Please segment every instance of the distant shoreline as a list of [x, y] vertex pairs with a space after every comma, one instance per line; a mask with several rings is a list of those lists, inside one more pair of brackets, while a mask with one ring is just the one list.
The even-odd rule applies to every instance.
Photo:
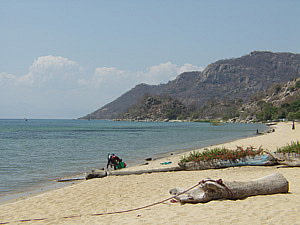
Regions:
[[[78, 178], [85, 178], [85, 174], [92, 171], [84, 171], [81, 173], [76, 173], [66, 176], [62, 177], [58, 177], [54, 180], [50, 180], [44, 184], [30, 187], [27, 188], [23, 191], [19, 191], [15, 193], [10, 193], [0, 196], [0, 204], [4, 204], [8, 202], [16, 201], [20, 199], [25, 199], [29, 197], [37, 195], [44, 192], [49, 191], [71, 185], [81, 182], [82, 181], [76, 181], [71, 179]], [[173, 157], [182, 155], [187, 153], [193, 151], [206, 148], [215, 145], [220, 145], [240, 139], [241, 138], [234, 138], [225, 142], [220, 142], [217, 140], [213, 143], [208, 146], [200, 146], [189, 148], [180, 149], [176, 149], [167, 152], [155, 154], [148, 157], [153, 160], [146, 161], [144, 156], [136, 160], [132, 161], [126, 161], [129, 166], [124, 170], [132, 170], [132, 168], [136, 168], [141, 166], [155, 162], [167, 160], [170, 156]], [[56, 182], [61, 179], [69, 179], [73, 181], [67, 182]], [[247, 135], [241, 139], [257, 136], [254, 132], [252, 135]], [[177, 162], [176, 165], [173, 161], [172, 166], [177, 166]], [[95, 171], [99, 168], [94, 168]], [[267, 131], [268, 129], [264, 130]]]

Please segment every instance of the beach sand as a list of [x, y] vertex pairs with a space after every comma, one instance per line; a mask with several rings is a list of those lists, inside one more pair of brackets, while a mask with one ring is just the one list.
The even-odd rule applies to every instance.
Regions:
[[[0, 205], [0, 223], [9, 222], [8, 224], [138, 224], [259, 224], [300, 224], [300, 167], [286, 168], [276, 166], [256, 167], [257, 166], [195, 171], [184, 171], [122, 176], [113, 176], [85, 181], [61, 188]], [[169, 190], [175, 187], [189, 188], [205, 178], [217, 179], [221, 178], [228, 181], [247, 181], [269, 175], [278, 171], [289, 181], [290, 187], [288, 194], [280, 194], [249, 197], [243, 200], [232, 200], [212, 201], [207, 203], [189, 204], [172, 203], [168, 201], [143, 209], [124, 213], [107, 215], [91, 215], [102, 213], [133, 209], [161, 201], [170, 197]], [[237, 146], [250, 146], [257, 147], [261, 146], [266, 150], [273, 152], [278, 148], [294, 141], [300, 140], [300, 123], [296, 123], [296, 130], [291, 130], [292, 124], [288, 123], [280, 123], [274, 127], [276, 132], [242, 139], [219, 145], [233, 149]], [[181, 155], [171, 155], [168, 157], [149, 162], [149, 165], [137, 166], [126, 168], [126, 170], [133, 170], [176, 166]], [[34, 221], [20, 222], [28, 219], [43, 219]], [[163, 165], [159, 163], [171, 161], [170, 165]]]

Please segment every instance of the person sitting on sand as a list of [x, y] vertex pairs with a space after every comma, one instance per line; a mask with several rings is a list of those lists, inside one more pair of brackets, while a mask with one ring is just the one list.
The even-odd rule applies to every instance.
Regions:
[[109, 164], [112, 168], [113, 165], [115, 170], [117, 169], [116, 167], [119, 162], [122, 162], [122, 159], [117, 156], [116, 155], [112, 153], [111, 155], [109, 152], [108, 156], [107, 169], [108, 169]]

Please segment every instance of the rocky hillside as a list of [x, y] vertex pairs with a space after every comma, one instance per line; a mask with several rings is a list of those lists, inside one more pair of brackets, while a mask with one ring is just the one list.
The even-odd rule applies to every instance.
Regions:
[[300, 77], [300, 54], [286, 53], [258, 52], [254, 51], [248, 55], [233, 59], [221, 60], [211, 64], [205, 68], [203, 72], [188, 72], [181, 74], [174, 80], [168, 82], [167, 84], [155, 85], [140, 84], [114, 101], [91, 113], [81, 119], [113, 119], [130, 108], [135, 104], [146, 94], [155, 96], [159, 95], [168, 96], [178, 100], [187, 107], [200, 109], [207, 103], [213, 99], [220, 101], [225, 98], [234, 101], [240, 99], [247, 103], [251, 96], [259, 92], [267, 90], [273, 84], [283, 84], [295, 78]]
[[297, 78], [282, 85], [278, 84], [272, 86], [266, 91], [257, 93], [250, 98], [250, 100], [239, 108], [240, 112], [238, 116], [234, 119], [238, 122], [242, 121], [245, 122], [249, 122], [255, 120], [274, 120], [283, 119], [287, 118], [291, 120], [298, 119], [300, 118], [300, 78]]
[[182, 103], [175, 99], [174, 99], [169, 96], [149, 96], [145, 95], [142, 99], [140, 99], [138, 103], [133, 106], [125, 112], [120, 114], [118, 118], [122, 120], [145, 121], [164, 121], [175, 120], [179, 118], [187, 116], [188, 111], [186, 107]]
[[225, 121], [229, 120], [235, 122], [246, 122], [261, 121], [285, 119], [287, 118], [291, 120], [300, 119], [300, 78], [297, 78], [282, 85], [280, 84], [273, 84], [268, 90], [257, 93], [250, 97], [250, 101], [244, 103], [242, 99], [232, 100], [225, 98], [218, 100], [217, 98], [213, 98], [206, 102], [204, 106], [199, 108], [192, 107], [188, 108], [178, 100], [168, 96], [145, 96], [135, 105], [125, 112], [117, 116], [121, 120], [146, 121], [157, 121], [182, 120], [186, 120], [191, 121], [216, 119]]

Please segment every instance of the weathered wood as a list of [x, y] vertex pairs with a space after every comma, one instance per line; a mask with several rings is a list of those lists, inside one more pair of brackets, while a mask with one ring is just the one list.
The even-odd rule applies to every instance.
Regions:
[[86, 180], [96, 178], [102, 178], [107, 176], [107, 172], [103, 170], [98, 170], [100, 171], [95, 171], [90, 173], [86, 175]]
[[275, 154], [271, 154], [275, 159], [275, 161], [279, 164], [288, 166], [293, 167], [300, 167], [300, 154], [296, 153], [273, 153]]
[[[176, 197], [174, 197], [182, 203], [204, 203], [212, 200], [227, 199], [232, 199], [234, 200], [239, 199], [243, 199], [250, 196], [261, 195], [265, 195], [281, 193], [287, 193], [289, 189], [289, 183], [280, 173], [276, 173], [256, 180], [245, 182], [235, 182], [237, 181], [229, 182], [225, 182], [219, 183], [215, 181], [205, 181], [194, 189]], [[185, 189], [181, 188], [174, 188], [169, 191], [170, 194], [175, 196], [185, 191]]]
[[180, 171], [183, 170], [182, 168], [178, 167], [167, 167], [165, 168], [146, 169], [144, 170], [128, 171], [116, 170], [109, 173], [109, 175], [113, 175], [117, 176], [124, 175], [132, 175], [136, 174], [137, 175], [147, 173], [164, 172]]
[[81, 180], [84, 180], [86, 178], [71, 178], [67, 179], [60, 179], [56, 181], [58, 182], [69, 182]]
[[183, 170], [182, 168], [178, 167], [168, 167], [164, 168], [149, 169], [132, 171], [120, 170], [115, 170], [110, 172], [102, 171], [98, 171], [87, 174], [86, 179], [101, 178], [108, 176], [114, 176], [133, 175], [138, 175], [147, 173], [164, 172], [180, 171]]

